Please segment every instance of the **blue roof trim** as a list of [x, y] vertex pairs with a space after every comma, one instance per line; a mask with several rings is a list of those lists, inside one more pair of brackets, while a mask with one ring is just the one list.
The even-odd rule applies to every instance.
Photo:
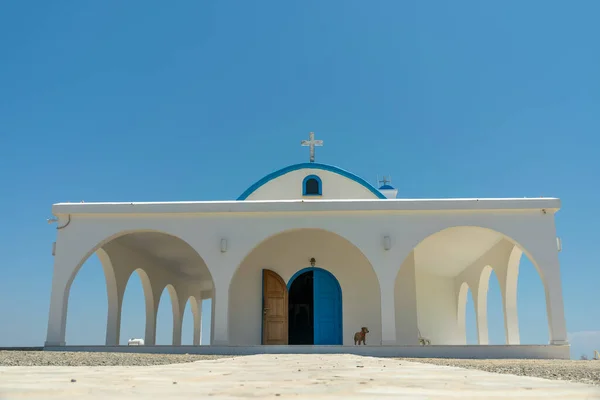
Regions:
[[392, 185], [384, 185], [379, 188], [379, 190], [388, 190], [392, 189], [393, 191], [394, 187], [390, 186]]
[[299, 163], [301, 164], [290, 165], [267, 175], [252, 185], [237, 198], [237, 200], [244, 200], [263, 185], [274, 179], [293, 171], [304, 169], [313, 169], [329, 171], [345, 177], [361, 185], [373, 193], [378, 199], [386, 199], [386, 197], [378, 190], [363, 179], [349, 172], [334, 166], [316, 163]]

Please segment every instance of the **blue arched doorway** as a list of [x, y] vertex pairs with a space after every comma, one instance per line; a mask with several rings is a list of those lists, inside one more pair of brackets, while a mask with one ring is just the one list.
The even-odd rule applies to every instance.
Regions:
[[287, 285], [289, 300], [289, 315], [288, 326], [289, 344], [339, 345], [343, 344], [342, 329], [342, 296], [340, 284], [332, 273], [320, 268], [310, 267], [299, 271], [291, 277]]

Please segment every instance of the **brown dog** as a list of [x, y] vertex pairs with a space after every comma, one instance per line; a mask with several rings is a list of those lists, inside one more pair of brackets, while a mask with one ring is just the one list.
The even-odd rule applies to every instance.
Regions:
[[362, 326], [361, 331], [355, 333], [354, 337], [354, 341], [355, 345], [360, 345], [361, 341], [363, 345], [366, 345], [366, 334], [370, 332], [369, 331], [367, 327], [363, 327]]

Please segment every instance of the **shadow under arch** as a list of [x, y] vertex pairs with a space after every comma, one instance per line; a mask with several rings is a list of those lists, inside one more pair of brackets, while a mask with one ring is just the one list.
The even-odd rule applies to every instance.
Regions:
[[113, 242], [118, 239], [130, 235], [148, 233], [152, 233], [162, 235], [175, 239], [184, 243], [201, 259], [204, 266], [206, 266], [212, 281], [212, 272], [204, 260], [204, 259], [195, 249], [195, 248], [184, 239], [175, 234], [163, 230], [151, 229], [130, 229], [128, 230], [122, 230], [108, 236], [101, 240], [85, 253], [74, 269], [67, 283], [66, 288], [67, 294], [69, 290], [73, 280], [85, 262], [95, 253], [100, 249], [101, 249], [109, 243]]
[[[120, 258], [114, 256], [108, 247], [125, 239], [130, 238], [134, 239], [146, 235], [152, 235], [154, 240], [165, 240], [184, 249], [193, 265], [198, 266], [197, 274], [198, 280], [209, 281], [214, 287], [214, 282], [211, 271], [200, 253], [184, 239], [174, 234], [160, 230], [152, 229], [133, 229], [129, 230], [122, 230], [107, 236], [91, 247], [77, 263], [71, 273], [64, 288], [63, 301], [63, 317], [61, 323], [62, 334], [64, 339], [67, 317], [68, 299], [72, 283], [84, 264], [95, 252], [101, 262], [106, 281], [109, 306], [106, 345], [117, 345], [119, 341], [120, 329], [120, 318], [122, 298], [127, 284], [134, 271], [140, 276], [144, 292], [146, 308], [146, 338], [153, 338], [146, 344], [153, 345], [156, 317], [155, 313], [158, 303], [154, 295], [152, 287], [152, 274], [144, 268], [135, 269], [121, 262]], [[172, 301], [174, 311], [177, 310], [180, 320], [179, 301]], [[172, 299], [177, 296], [173, 285], [168, 289]], [[154, 321], [150, 325], [147, 321]]]
[[229, 286], [229, 305], [228, 309], [229, 343], [233, 345], [261, 345], [262, 311], [262, 269], [268, 269], [278, 274], [287, 283], [293, 275], [309, 266], [310, 259], [314, 257], [319, 267], [329, 272], [335, 277], [344, 293], [356, 293], [356, 296], [344, 296], [343, 309], [343, 336], [344, 344], [353, 344], [352, 334], [362, 326], [369, 326], [373, 343], [380, 343], [381, 331], [381, 293], [378, 277], [370, 261], [359, 247], [339, 233], [321, 228], [293, 228], [275, 233], [262, 240], [247, 253], [233, 273]]
[[[410, 254], [403, 260], [403, 264], [412, 256], [415, 260], [415, 276], [417, 319], [420, 329], [424, 314], [433, 311], [433, 307], [428, 307], [423, 304], [427, 299], [421, 286], [427, 281], [427, 274], [447, 279], [456, 278], [465, 268], [469, 266], [485, 253], [503, 240], [512, 244], [513, 249], [507, 259], [506, 277], [503, 282], [508, 300], [506, 304], [513, 309], [516, 316], [516, 291], [520, 258], [524, 252], [534, 266], [545, 289], [547, 305], [549, 298], [545, 277], [541, 268], [532, 255], [525, 247], [510, 236], [500, 230], [484, 226], [472, 225], [453, 225], [425, 233], [416, 242]], [[472, 291], [476, 306], [478, 333], [487, 340], [487, 331], [481, 332], [483, 325], [487, 330], [487, 321], [480, 320], [487, 318], [487, 313], [482, 309], [487, 307], [487, 292], [492, 271], [496, 270], [491, 266], [487, 265], [482, 269], [477, 287], [472, 289], [477, 290], [477, 301]], [[454, 344], [463, 340], [462, 327], [462, 316], [461, 305], [466, 303], [466, 290], [462, 287], [455, 289], [455, 299], [447, 304], [455, 304], [458, 309], [453, 311], [449, 310], [446, 314], [450, 312], [458, 318], [455, 322], [459, 328], [447, 344]], [[517, 332], [511, 332], [512, 337], [518, 339], [518, 326], [507, 322], [505, 316], [505, 329], [508, 337], [510, 330]], [[424, 332], [441, 331], [441, 326], [432, 326]], [[400, 268], [396, 279], [397, 281], [403, 268]], [[448, 320], [447, 325], [452, 323]]]
[[[413, 252], [427, 240], [438, 235], [455, 230], [462, 229], [470, 229], [475, 231], [496, 233], [516, 246], [520, 252], [524, 253], [534, 266], [536, 269], [545, 287], [545, 277], [543, 271], [531, 253], [520, 243], [509, 235], [505, 233], [500, 229], [477, 225], [451, 225], [425, 233], [413, 243]], [[514, 257], [520, 259], [521, 253], [516, 252]]]

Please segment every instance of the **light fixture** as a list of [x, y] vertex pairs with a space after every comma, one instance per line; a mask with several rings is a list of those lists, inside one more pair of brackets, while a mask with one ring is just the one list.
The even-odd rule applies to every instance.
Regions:
[[562, 242], [560, 238], [558, 237], [556, 238], [557, 244], [557, 248], [558, 252], [561, 252], [562, 248]]
[[314, 267], [316, 263], [316, 261], [314, 257], [313, 256], [310, 260], [310, 263], [312, 267]]
[[227, 251], [227, 239], [223, 238], [221, 240], [221, 252], [223, 252], [223, 253]]
[[391, 249], [391, 240], [389, 236], [384, 236], [383, 241], [383, 246], [386, 251]]

